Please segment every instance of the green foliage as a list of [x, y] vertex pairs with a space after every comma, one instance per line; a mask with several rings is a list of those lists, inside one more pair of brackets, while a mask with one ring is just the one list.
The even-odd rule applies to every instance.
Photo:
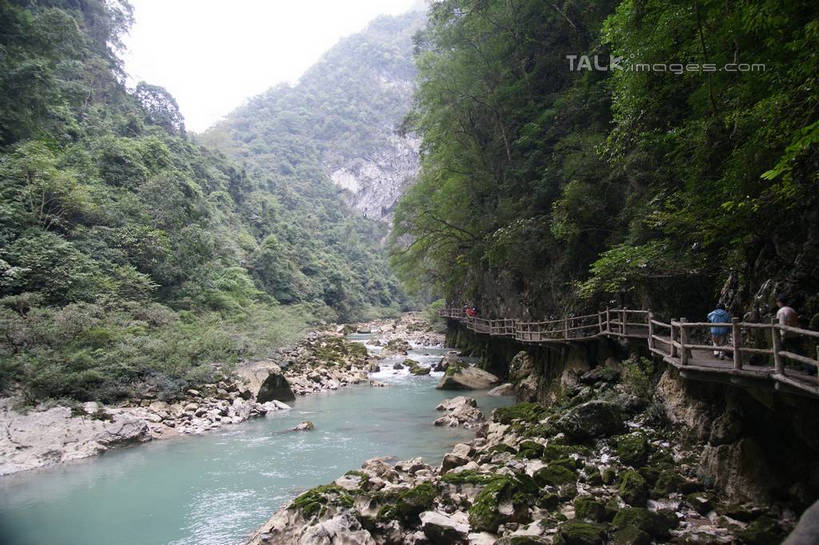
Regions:
[[[434, 286], [455, 304], [476, 303], [488, 314], [541, 316], [606, 304], [669, 306], [703, 311], [706, 299], [716, 295], [733, 269], [743, 303], [770, 277], [807, 298], [819, 291], [813, 271], [817, 265], [817, 123], [819, 104], [815, 98], [819, 7], [809, 0], [734, 3], [700, 0], [683, 6], [658, 0], [571, 1], [558, 6], [533, 0], [518, 2], [446, 0], [430, 6], [428, 26], [416, 39], [419, 88], [416, 107], [406, 121], [424, 137], [421, 178], [397, 206], [391, 252], [396, 269], [409, 286]], [[623, 71], [569, 71], [566, 55], [622, 56]], [[714, 64], [716, 71], [660, 72], [634, 69], [634, 63]], [[721, 69], [729, 63], [748, 63], [746, 72]], [[689, 285], [699, 286], [697, 302], [685, 295]]]
[[[111, 400], [153, 390], [166, 397], [246, 358], [267, 357], [275, 346], [292, 339], [310, 322], [362, 319], [396, 313], [405, 300], [386, 264], [380, 244], [386, 227], [356, 217], [340, 203], [337, 189], [327, 180], [309, 142], [291, 139], [284, 118], [272, 143], [276, 165], [242, 167], [197, 143], [187, 134], [175, 100], [165, 89], [142, 82], [132, 91], [125, 88], [116, 48], [131, 19], [127, 2], [82, 1], [0, 2], [0, 294], [0, 388], [19, 383], [30, 400], [51, 396]], [[345, 46], [315, 72], [315, 89], [340, 86], [336, 77], [355, 50]], [[408, 52], [402, 56], [393, 31], [409, 22], [389, 19], [379, 35], [395, 53], [373, 59], [373, 63], [411, 64]], [[339, 124], [336, 142], [358, 142], [347, 134], [344, 115], [364, 96], [363, 91], [326, 114]], [[323, 115], [323, 109], [304, 106], [305, 96], [291, 96], [301, 109]], [[386, 104], [365, 102], [380, 113]], [[322, 123], [312, 118], [309, 128], [319, 130]], [[406, 103], [390, 103], [393, 112]]]
[[529, 402], [526, 402], [508, 407], [502, 407], [495, 409], [494, 416], [494, 420], [502, 424], [510, 424], [515, 420], [522, 420], [528, 423], [535, 423], [542, 419], [547, 412], [544, 407], [536, 403]]

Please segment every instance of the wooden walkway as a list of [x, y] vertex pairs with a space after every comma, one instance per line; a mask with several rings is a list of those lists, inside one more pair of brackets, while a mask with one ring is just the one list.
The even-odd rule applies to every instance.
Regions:
[[[461, 323], [468, 329], [478, 334], [510, 338], [525, 344], [562, 344], [589, 340], [601, 337], [647, 340], [649, 351], [680, 371], [684, 378], [723, 382], [740, 385], [768, 383], [775, 389], [819, 398], [819, 382], [816, 371], [819, 367], [819, 332], [781, 325], [774, 320], [769, 324], [741, 322], [737, 319], [725, 324], [714, 324], [706, 322], [689, 322], [684, 318], [667, 322], [659, 321], [650, 310], [610, 309], [593, 314], [536, 322], [506, 318], [492, 319], [466, 316], [462, 309], [447, 308], [440, 311], [441, 316]], [[728, 344], [724, 347], [723, 360], [714, 355], [714, 348], [710, 343], [710, 328], [722, 326], [731, 329]], [[810, 346], [816, 357], [810, 357], [784, 350], [782, 346], [783, 333], [787, 338], [799, 339], [800, 346]], [[813, 368], [814, 373], [810, 374], [793, 366]]]

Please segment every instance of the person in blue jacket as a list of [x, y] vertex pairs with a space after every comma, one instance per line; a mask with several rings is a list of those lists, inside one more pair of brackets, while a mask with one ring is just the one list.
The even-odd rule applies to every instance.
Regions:
[[[710, 327], [712, 342], [715, 349], [713, 354], [721, 360], [726, 359], [726, 351], [718, 348], [726, 345], [731, 328], [727, 326]], [[707, 317], [708, 322], [715, 324], [723, 324], [730, 323], [732, 319], [732, 315], [727, 310], [725, 304], [719, 303], [716, 309], [709, 313]]]

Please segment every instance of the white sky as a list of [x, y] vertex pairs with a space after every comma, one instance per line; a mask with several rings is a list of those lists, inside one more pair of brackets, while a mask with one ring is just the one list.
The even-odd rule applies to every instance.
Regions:
[[185, 118], [188, 131], [201, 132], [249, 98], [281, 82], [293, 83], [330, 48], [341, 38], [364, 29], [371, 20], [382, 14], [400, 15], [418, 4], [417, 0], [132, 0], [135, 21], [129, 36], [125, 37], [126, 51], [123, 56], [132, 86], [141, 80], [167, 88], [175, 97]]

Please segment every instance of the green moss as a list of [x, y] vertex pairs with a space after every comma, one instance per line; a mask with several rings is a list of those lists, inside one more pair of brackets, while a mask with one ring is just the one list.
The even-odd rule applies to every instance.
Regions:
[[627, 504], [637, 506], [644, 506], [648, 498], [648, 486], [645, 479], [636, 471], [632, 470], [628, 470], [621, 475], [618, 491], [621, 497]]
[[347, 491], [335, 484], [319, 486], [307, 491], [295, 499], [288, 508], [292, 510], [299, 510], [305, 518], [309, 518], [317, 514], [320, 515], [324, 513], [327, 507], [332, 506], [351, 508], [353, 505], [353, 499]]
[[465, 470], [467, 471], [455, 472], [448, 472], [440, 479], [447, 484], [475, 484], [482, 485], [487, 484], [493, 480], [498, 478], [500, 476], [493, 474], [482, 473], [472, 470]]
[[617, 472], [613, 467], [608, 467], [602, 472], [601, 477], [604, 484], [609, 485], [614, 483], [617, 477]]
[[688, 504], [701, 515], [707, 514], [713, 507], [713, 502], [709, 494], [701, 492], [695, 492], [686, 495], [685, 499]]
[[378, 521], [383, 522], [397, 519], [399, 516], [397, 506], [392, 504], [388, 504], [381, 507], [377, 513], [376, 518]]
[[601, 502], [596, 500], [590, 496], [582, 496], [575, 499], [574, 503], [575, 515], [577, 519], [588, 520], [595, 522], [603, 522], [606, 518], [606, 510], [605, 505]]
[[351, 470], [345, 473], [345, 475], [359, 477], [360, 481], [360, 486], [368, 483], [370, 478], [369, 475], [361, 471]]
[[546, 466], [535, 472], [534, 477], [535, 481], [541, 486], [549, 485], [556, 486], [576, 481], [576, 473], [564, 465], [555, 463]]
[[559, 528], [553, 544], [558, 545], [602, 545], [604, 537], [606, 533], [606, 527], [600, 524], [584, 522], [576, 520], [572, 520], [562, 524]]
[[544, 446], [540, 444], [533, 441], [528, 440], [520, 443], [518, 447], [518, 457], [530, 459], [533, 458], [537, 458], [542, 456], [544, 450]]
[[[526, 512], [528, 515], [528, 506], [534, 504], [539, 491], [537, 485], [531, 478], [524, 474], [512, 476], [502, 476], [489, 482], [478, 495], [469, 510], [469, 521], [472, 528], [476, 531], [483, 531], [496, 532], [498, 527], [502, 523], [515, 518], [517, 513]], [[499, 505], [505, 501], [510, 501], [513, 506], [512, 514], [504, 514], [499, 511]]]
[[744, 529], [737, 534], [743, 544], [748, 545], [774, 545], [779, 544], [784, 536], [784, 532], [776, 520], [766, 516], [763, 516], [752, 522]]
[[439, 489], [431, 483], [424, 483], [412, 488], [402, 491], [398, 494], [397, 503], [397, 509], [399, 514], [406, 520], [411, 518], [431, 508], [437, 495], [440, 493]]
[[510, 424], [515, 420], [521, 420], [530, 423], [536, 423], [543, 418], [547, 411], [544, 407], [536, 403], [529, 403], [527, 402], [508, 407], [499, 408], [494, 411], [494, 420], [502, 424]]
[[517, 450], [513, 447], [504, 443], [500, 443], [491, 447], [488, 451], [491, 452], [507, 452], [512, 454], [516, 454]]
[[636, 527], [627, 527], [613, 533], [610, 541], [610, 545], [650, 545], [652, 540], [650, 535]]
[[679, 490], [683, 482], [683, 478], [675, 470], [667, 469], [660, 472], [651, 493], [652, 498], [661, 498]]
[[580, 456], [587, 456], [591, 454], [591, 450], [586, 447], [579, 445], [567, 445], [551, 442], [544, 448], [542, 459], [546, 462], [562, 458], [566, 458], [573, 454]]
[[628, 507], [618, 512], [613, 519], [613, 526], [618, 529], [636, 528], [645, 532], [651, 536], [659, 538], [667, 538], [670, 530], [679, 524], [674, 513], [670, 512], [666, 513], [652, 512], [644, 508]]
[[644, 465], [648, 459], [649, 453], [649, 445], [647, 437], [642, 432], [633, 434], [621, 436], [617, 439], [616, 446], [616, 452], [622, 463], [636, 468]]

